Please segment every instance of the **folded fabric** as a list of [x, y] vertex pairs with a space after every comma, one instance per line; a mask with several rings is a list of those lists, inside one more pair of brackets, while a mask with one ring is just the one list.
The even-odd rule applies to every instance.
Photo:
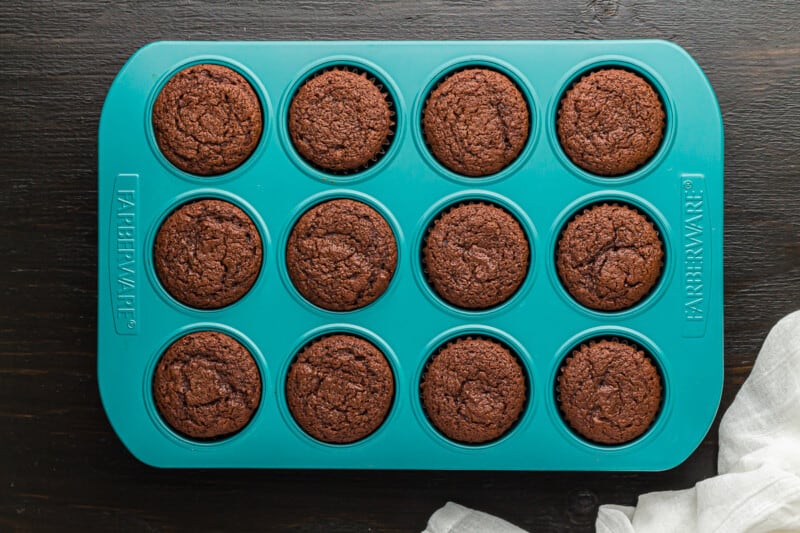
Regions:
[[[600, 507], [596, 524], [597, 533], [715, 533], [800, 532], [800, 310], [784, 318], [774, 326], [764, 343], [751, 374], [722, 419], [719, 434], [718, 475], [700, 482], [691, 489], [650, 493], [640, 496], [636, 507], [605, 505]], [[521, 529], [495, 517], [448, 502], [431, 517], [425, 533], [520, 533]]]
[[452, 502], [447, 502], [445, 506], [439, 509], [430, 517], [427, 527], [422, 533], [526, 533], [524, 530], [506, 521], [486, 513], [471, 509]]

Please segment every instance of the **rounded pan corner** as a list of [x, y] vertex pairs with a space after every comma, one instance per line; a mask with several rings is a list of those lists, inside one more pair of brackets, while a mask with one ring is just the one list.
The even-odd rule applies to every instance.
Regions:
[[[154, 41], [145, 44], [140, 47], [132, 54], [128, 58], [119, 70], [109, 85], [104, 99], [97, 128], [98, 143], [102, 142], [104, 137], [103, 132], [106, 129], [105, 124], [110, 110], [116, 101], [119, 90], [120, 81], [125, 78], [131, 68], [137, 63], [142, 60], [155, 49], [163, 45], [166, 41]], [[103, 150], [99, 146], [98, 153], [102, 153]]]
[[[719, 412], [722, 390], [722, 380], [720, 379], [719, 391], [716, 395], [716, 400], [714, 409], [710, 413], [709, 420], [703, 425], [697, 424], [696, 428], [704, 427], [703, 431], [698, 431], [697, 438], [692, 440], [692, 444], [686, 446], [681, 453], [672, 453], [666, 456], [667, 460], [656, 462], [655, 466], [642, 471], [660, 472], [670, 470], [679, 466], [689, 459], [700, 447], [710, 431]], [[688, 442], [688, 437], [683, 441]], [[673, 448], [674, 451], [679, 448]]]
[[145, 453], [141, 450], [132, 446], [131, 446], [118, 435], [118, 436], [123, 443], [127, 451], [137, 460], [148, 467], [162, 469], [171, 467], [159, 461], [153, 454]]
[[129, 58], [125, 65], [131, 64], [138, 61], [145, 60], [152, 54], [158, 55], [163, 48], [176, 47], [181, 47], [185, 46], [191, 42], [189, 42], [170, 40], [157, 40], [148, 42], [139, 47]]
[[668, 457], [666, 461], [658, 462], [652, 467], [641, 471], [654, 472], [662, 472], [671, 470], [681, 465], [689, 459], [700, 447], [711, 427], [709, 426], [694, 446], [688, 446], [685, 451], [679, 454], [675, 453]]
[[691, 57], [684, 47], [673, 41], [668, 39], [651, 39], [650, 42], [657, 44], [661, 46], [665, 46], [674, 50], [686, 56]]
[[138, 446], [121, 430], [125, 427], [124, 423], [117, 422], [112, 409], [110, 409], [104, 396], [102, 386], [100, 386], [100, 391], [101, 401], [107, 420], [118, 440], [122, 443], [124, 448], [135, 458], [140, 462], [148, 466], [156, 468], [163, 468], [167, 467], [158, 459], [158, 454], [151, 453], [143, 447]]

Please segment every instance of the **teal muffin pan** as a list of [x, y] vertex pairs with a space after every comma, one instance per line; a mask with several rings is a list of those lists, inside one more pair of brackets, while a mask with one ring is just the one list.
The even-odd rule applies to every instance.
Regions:
[[[98, 380], [103, 406], [120, 440], [141, 462], [160, 467], [519, 470], [661, 470], [677, 466], [695, 450], [714, 421], [723, 382], [723, 130], [719, 107], [709, 82], [693, 59], [682, 48], [665, 41], [411, 41], [407, 42], [156, 42], [139, 49], [124, 65], [108, 91], [99, 126]], [[295, 221], [311, 206], [334, 198], [354, 198], [374, 207], [390, 223], [397, 243], [397, 268], [385, 293], [364, 308], [341, 312], [323, 310], [304, 299], [291, 283], [285, 260], [286, 241]], [[154, 101], [166, 82], [183, 68], [206, 63], [225, 65], [246, 77], [260, 99], [264, 127], [258, 145], [243, 165], [218, 176], [196, 176], [176, 168], [160, 153], [151, 120]], [[236, 303], [214, 310], [195, 309], [178, 302], [162, 287], [154, 268], [153, 248], [156, 233], [167, 216], [184, 203], [203, 198], [221, 198], [243, 209], [254, 220], [263, 244], [262, 268], [252, 288]], [[388, 415], [376, 431], [355, 443], [337, 445], [318, 441], [299, 428], [286, 404], [285, 385], [289, 366], [299, 351], [317, 337], [344, 331], [368, 339], [385, 354], [394, 375], [394, 395]], [[260, 403], [248, 424], [238, 433], [214, 440], [193, 440], [171, 429], [156, 409], [152, 388], [155, 365], [173, 341], [192, 331], [223, 331], [245, 345], [257, 363], [262, 383]], [[501, 206], [519, 220], [530, 244], [528, 275], [512, 298], [493, 308], [476, 311], [457, 308], [440, 299], [427, 282], [421, 263], [421, 247], [430, 224], [446, 207], [475, 199]], [[527, 100], [531, 124], [526, 144], [514, 161], [498, 173], [484, 177], [465, 177], [443, 167], [427, 148], [420, 120], [427, 95], [447, 73], [475, 65], [499, 71], [512, 79]], [[657, 153], [640, 168], [619, 177], [596, 176], [579, 168], [564, 154], [555, 127], [560, 97], [582, 74], [605, 67], [618, 67], [641, 75], [658, 91], [667, 119]], [[605, 312], [584, 308], [563, 288], [556, 270], [555, 251], [561, 229], [585, 207], [606, 201], [629, 205], [652, 220], [662, 240], [664, 255], [661, 277], [647, 296], [628, 310]], [[527, 400], [517, 423], [501, 438], [478, 446], [451, 441], [430, 424], [420, 401], [420, 380], [428, 360], [447, 341], [467, 335], [497, 339], [515, 354], [527, 377]], [[368, 73], [392, 96], [395, 130], [384, 156], [362, 171], [341, 175], [312, 166], [297, 153], [288, 134], [287, 112], [297, 88], [315, 72], [337, 65]], [[633, 441], [618, 445], [602, 445], [585, 440], [565, 422], [559, 409], [556, 385], [559, 367], [576, 346], [595, 338], [620, 338], [646, 351], [658, 367], [663, 388], [661, 407], [649, 430]]]

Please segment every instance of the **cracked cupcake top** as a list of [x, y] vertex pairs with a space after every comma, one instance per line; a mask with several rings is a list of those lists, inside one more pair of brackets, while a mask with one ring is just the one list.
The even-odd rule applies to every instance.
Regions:
[[528, 138], [530, 117], [526, 101], [519, 89], [507, 76], [496, 71], [484, 68], [472, 68], [459, 71], [448, 77], [431, 92], [425, 104], [422, 121], [425, 140], [436, 159], [452, 171], [468, 176], [485, 176], [499, 172], [514, 160], [522, 150]]
[[652, 424], [660, 407], [662, 396], [661, 380], [656, 368], [644, 352], [626, 343], [614, 340], [602, 340], [583, 345], [567, 358], [558, 375], [558, 402], [564, 417], [571, 427], [587, 439], [604, 444], [619, 444], [627, 442], [643, 434]]
[[301, 351], [289, 369], [286, 382], [286, 398], [291, 414], [301, 428], [315, 438], [324, 442], [343, 444], [357, 441], [371, 434], [382, 424], [390, 409], [394, 395], [394, 378], [390, 367], [383, 353], [371, 343], [357, 336], [345, 334], [336, 334], [316, 340]]
[[434, 426], [450, 439], [461, 442], [477, 444], [497, 439], [507, 432], [520, 417], [525, 404], [527, 393], [523, 369], [513, 354], [499, 343], [488, 339], [461, 338], [449, 343], [434, 356], [425, 369], [420, 385], [423, 408]]
[[288, 115], [288, 128], [291, 139], [298, 152], [311, 163], [330, 171], [354, 171], [362, 168], [375, 159], [388, 143], [393, 124], [392, 115], [386, 95], [364, 74], [341, 69], [333, 69], [307, 80], [298, 90], [291, 102]]
[[621, 310], [633, 306], [649, 293], [660, 277], [663, 265], [663, 255], [662, 244], [658, 233], [650, 221], [636, 210], [626, 206], [602, 204], [584, 211], [567, 224], [559, 239], [556, 252], [556, 265], [559, 276], [567, 291], [581, 304], [594, 309], [609, 311]]
[[261, 379], [256, 363], [247, 349], [228, 335], [213, 331], [203, 331], [189, 334], [175, 341], [164, 353], [155, 370], [152, 387], [155, 404], [162, 417], [175, 430], [189, 437], [201, 439], [215, 438], [234, 433], [247, 425], [260, 402], [261, 392]]
[[217, 175], [230, 171], [242, 164], [256, 148], [262, 133], [263, 121], [261, 106], [257, 95], [245, 78], [228, 67], [211, 64], [202, 64], [189, 67], [179, 72], [166, 83], [154, 103], [152, 120], [155, 136], [161, 152], [173, 165], [189, 173], [205, 176]]
[[203, 309], [214, 309], [226, 306], [238, 300], [248, 292], [257, 279], [262, 263], [262, 243], [259, 233], [251, 219], [240, 209], [231, 203], [221, 200], [205, 199], [186, 204], [177, 209], [163, 222], [156, 235], [153, 259], [157, 275], [163, 286], [174, 298], [188, 306]]
[[605, 69], [593, 72], [583, 77], [566, 92], [560, 103], [556, 127], [561, 145], [568, 157], [578, 166], [592, 173], [604, 176], [615, 176], [628, 173], [643, 165], [655, 154], [661, 142], [665, 123], [665, 114], [657, 93], [647, 81], [638, 75], [622, 69]]
[[329, 310], [346, 311], [363, 307], [377, 299], [387, 288], [396, 268], [397, 256], [397, 247], [394, 235], [388, 223], [375, 209], [361, 202], [348, 199], [335, 199], [316, 205], [303, 214], [294, 226], [288, 240], [286, 250], [286, 267], [293, 284], [301, 295], [315, 305]]
[[502, 208], [490, 204], [478, 203], [464, 203], [448, 209], [435, 220], [425, 240], [422, 255], [423, 264], [427, 278], [437, 294], [451, 304], [468, 309], [484, 309], [500, 304], [513, 296], [523, 282], [527, 274], [530, 258], [530, 249], [525, 233], [517, 220]]

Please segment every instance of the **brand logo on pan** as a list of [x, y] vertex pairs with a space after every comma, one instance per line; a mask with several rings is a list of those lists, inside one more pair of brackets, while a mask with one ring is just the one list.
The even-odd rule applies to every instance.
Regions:
[[684, 317], [686, 322], [698, 325], [685, 329], [684, 333], [689, 336], [703, 335], [707, 311], [706, 282], [706, 261], [705, 252], [706, 230], [704, 188], [704, 177], [699, 175], [684, 176], [683, 182], [682, 223], [682, 235], [684, 302]]
[[115, 188], [112, 209], [112, 241], [114, 245], [111, 249], [115, 260], [111, 262], [116, 266], [116, 271], [112, 278], [114, 284], [112, 291], [115, 324], [118, 334], [134, 334], [138, 331], [137, 300], [137, 270], [136, 258], [137, 236], [137, 195], [138, 175], [118, 175]]

